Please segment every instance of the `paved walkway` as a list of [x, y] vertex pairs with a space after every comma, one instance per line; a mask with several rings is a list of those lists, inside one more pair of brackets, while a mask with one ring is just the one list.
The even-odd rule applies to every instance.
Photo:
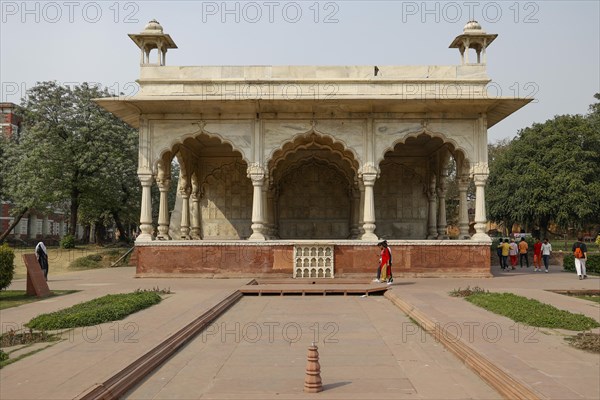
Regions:
[[[127, 292], [137, 289], [170, 288], [173, 293], [159, 304], [120, 321], [76, 330], [59, 343], [0, 370], [0, 399], [72, 399], [108, 378], [241, 286], [250, 279], [135, 279], [133, 267], [72, 273], [50, 278], [50, 289], [77, 289], [81, 292], [0, 311], [2, 332], [26, 322], [38, 314], [56, 310], [109, 293]], [[509, 273], [497, 273], [493, 279], [458, 279], [416, 278], [396, 279], [392, 291], [447, 329], [460, 334], [460, 338], [508, 373], [519, 379], [544, 397], [555, 399], [600, 399], [600, 356], [571, 348], [563, 340], [564, 331], [528, 328], [474, 306], [462, 299], [448, 297], [447, 293], [453, 289], [477, 286], [493, 291], [510, 291], [547, 302], [563, 309], [584, 314], [600, 320], [600, 307], [590, 302], [548, 292], [543, 289], [600, 289], [600, 279], [596, 276], [579, 282], [574, 273], [552, 272], [548, 274], [517, 270]], [[335, 314], [343, 321], [354, 321], [352, 326], [360, 327], [360, 315], [369, 317], [365, 324], [379, 332], [379, 337], [353, 330], [352, 349], [362, 356], [336, 358], [333, 345], [322, 349], [323, 378], [326, 391], [316, 396], [332, 398], [363, 398], [371, 382], [381, 382], [373, 392], [380, 398], [443, 398], [445, 394], [465, 398], [497, 398], [498, 394], [490, 390], [476, 377], [464, 379], [468, 374], [435, 340], [412, 327], [401, 314], [388, 321], [389, 310], [394, 309], [385, 298], [333, 298], [326, 312]], [[202, 394], [200, 388], [181, 389], [164, 398], [226, 398], [237, 369], [244, 372], [245, 381], [249, 386], [253, 375], [264, 377], [268, 370], [253, 368], [253, 360], [260, 360], [266, 348], [256, 355], [251, 344], [245, 343], [237, 361], [229, 364], [222, 358], [228, 353], [218, 345], [208, 347], [195, 358], [196, 375], [211, 388]], [[250, 386], [245, 395], [243, 386], [237, 389], [237, 398], [285, 398], [276, 393], [288, 393], [290, 398], [314, 398], [315, 394], [291, 396], [291, 389], [299, 389], [297, 371], [275, 368], [281, 388], [268, 387], [262, 391]], [[379, 368], [364, 368], [378, 361], [367, 357], [375, 343], [386, 343], [391, 358], [384, 360], [391, 369], [395, 359], [401, 369], [393, 385], [381, 377]], [[410, 367], [411, 359], [420, 362], [435, 359], [437, 371], [452, 370], [462, 379], [452, 386], [443, 375], [420, 374]], [[307, 311], [295, 313], [294, 308], [277, 306], [277, 297], [266, 300], [274, 309], [265, 314], [282, 322]], [[230, 322], [259, 320], [260, 315], [236, 317], [233, 313], [224, 315]], [[140, 387], [130, 395], [136, 398], [151, 398], [161, 390], [148, 392]], [[306, 343], [298, 342], [298, 366], [304, 366]], [[219, 365], [223, 380], [211, 379], [209, 365]], [[15, 281], [12, 288], [24, 289], [25, 280]], [[181, 357], [189, 357], [185, 349], [166, 363]], [[311, 316], [316, 317], [325, 310], [318, 308]], [[396, 356], [408, 351], [410, 356]], [[277, 353], [268, 357], [280, 356], [285, 353]], [[359, 312], [345, 312], [352, 308]], [[462, 392], [453, 391], [462, 386]]]

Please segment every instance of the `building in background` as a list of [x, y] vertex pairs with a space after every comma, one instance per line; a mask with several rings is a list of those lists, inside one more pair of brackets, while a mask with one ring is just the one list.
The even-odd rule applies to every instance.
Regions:
[[21, 124], [22, 120], [21, 116], [17, 112], [17, 104], [4, 102], [0, 104], [1, 115], [0, 124], [0, 131], [2, 135], [8, 139], [10, 139], [14, 136], [19, 134], [21, 129]]

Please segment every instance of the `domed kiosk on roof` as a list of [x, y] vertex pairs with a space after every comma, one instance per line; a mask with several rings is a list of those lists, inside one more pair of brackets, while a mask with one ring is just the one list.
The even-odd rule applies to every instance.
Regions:
[[465, 26], [463, 30], [463, 34], [456, 37], [450, 45], [449, 48], [458, 48], [461, 54], [461, 60], [462, 64], [469, 64], [469, 49], [473, 49], [476, 51], [477, 59], [477, 64], [486, 64], [486, 49], [494, 40], [499, 35], [495, 34], [488, 34], [484, 31], [479, 23], [474, 20], [470, 20]]

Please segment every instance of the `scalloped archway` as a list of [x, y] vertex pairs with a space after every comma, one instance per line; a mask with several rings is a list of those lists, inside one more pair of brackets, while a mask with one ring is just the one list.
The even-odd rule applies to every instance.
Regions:
[[376, 218], [376, 232], [379, 237], [390, 239], [422, 239], [447, 238], [446, 198], [448, 183], [447, 179], [450, 160], [454, 161], [459, 170], [456, 175], [464, 175], [465, 168], [468, 169], [468, 162], [464, 149], [458, 148], [455, 142], [442, 134], [421, 130], [394, 142], [381, 157], [379, 162], [380, 176], [374, 187]]
[[345, 239], [349, 237], [354, 226], [359, 221], [352, 219], [357, 213], [358, 202], [355, 195], [357, 191], [357, 172], [359, 164], [352, 152], [348, 150], [339, 142], [334, 142], [331, 138], [312, 131], [307, 134], [296, 136], [294, 140], [286, 143], [278, 150], [274, 152], [268, 163], [270, 196], [273, 200], [271, 206], [273, 207], [272, 222], [281, 239]]

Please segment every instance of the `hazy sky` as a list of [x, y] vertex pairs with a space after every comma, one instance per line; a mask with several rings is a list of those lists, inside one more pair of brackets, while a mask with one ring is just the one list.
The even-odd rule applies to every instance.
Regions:
[[496, 33], [500, 35], [488, 49], [488, 72], [493, 81], [491, 95], [534, 97], [536, 102], [528, 105], [494, 127], [489, 132], [489, 142], [515, 136], [520, 129], [564, 113], [586, 113], [595, 93], [600, 92], [600, 1], [468, 1], [434, 2], [412, 1], [153, 1], [1, 1], [0, 54], [1, 101], [19, 102], [25, 91], [39, 81], [54, 80], [63, 83], [97, 82], [115, 91], [133, 95], [139, 71], [139, 50], [126, 34], [140, 32], [149, 20], [156, 18], [180, 48], [168, 52], [167, 65], [451, 65], [460, 63], [459, 50], [447, 48], [469, 19], [476, 19], [488, 33]]

